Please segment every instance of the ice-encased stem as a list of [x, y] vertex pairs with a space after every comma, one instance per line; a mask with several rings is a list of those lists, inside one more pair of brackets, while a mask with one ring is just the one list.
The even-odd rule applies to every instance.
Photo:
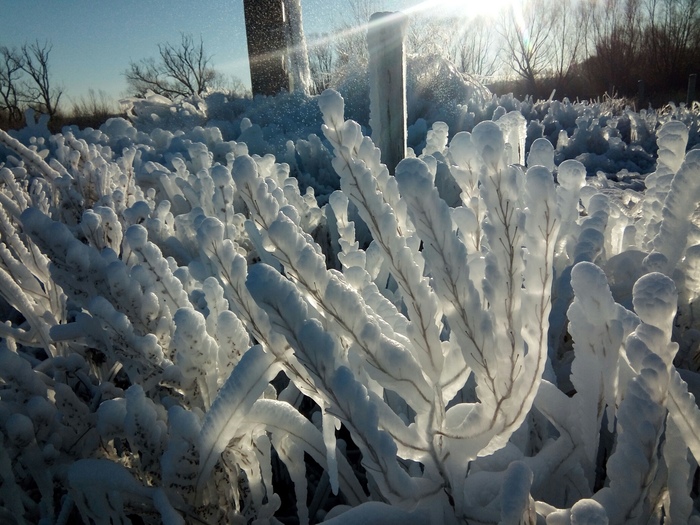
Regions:
[[700, 151], [694, 150], [689, 152], [679, 170], [674, 177], [662, 211], [662, 219], [659, 231], [654, 240], [654, 251], [663, 254], [667, 260], [666, 267], [664, 273], [670, 275], [682, 257], [686, 247], [688, 235], [691, 229], [691, 217], [700, 199]]
[[[262, 264], [251, 267], [247, 286], [258, 305], [266, 311], [272, 323], [291, 345], [299, 361], [308, 371], [322, 397], [326, 412], [343, 421], [353, 436], [354, 441], [363, 453], [363, 464], [384, 493], [395, 502], [414, 499], [417, 495], [434, 492], [435, 484], [409, 477], [397, 461], [397, 445], [393, 436], [384, 428], [380, 419], [382, 402], [378, 397], [371, 396], [346, 365], [339, 345], [323, 327], [320, 321], [312, 317], [300, 290], [277, 272]], [[410, 442], [410, 433], [406, 431], [400, 437], [403, 442]], [[401, 360], [394, 357], [393, 362], [398, 364]]]
[[342, 97], [336, 92], [327, 89], [320, 97], [319, 102], [324, 118], [323, 132], [333, 146], [335, 155], [333, 165], [341, 179], [341, 189], [358, 208], [360, 216], [366, 223], [390, 270], [398, 285], [412, 323], [409, 336], [417, 350], [414, 355], [421, 365], [426, 376], [436, 380], [441, 374], [443, 358], [436, 321], [441, 315], [437, 298], [430, 288], [427, 279], [422, 277], [422, 269], [419, 260], [420, 254], [413, 252], [408, 245], [396, 211], [387, 200], [384, 192], [378, 191], [380, 170], [373, 162], [377, 150], [371, 139], [364, 137], [358, 124], [353, 121], [344, 121], [344, 103]]
[[598, 437], [605, 412], [608, 412], [608, 426], [610, 431], [615, 420], [618, 397], [619, 350], [625, 335], [623, 323], [624, 308], [615, 303], [604, 273], [598, 266], [586, 261], [577, 264], [571, 272], [571, 281], [575, 297], [567, 313], [569, 321], [569, 332], [574, 340], [575, 357], [571, 369], [571, 381], [577, 393], [574, 399], [580, 413], [577, 419], [580, 430], [572, 436], [583, 449], [584, 457], [581, 461], [586, 474], [592, 483], [598, 448]]

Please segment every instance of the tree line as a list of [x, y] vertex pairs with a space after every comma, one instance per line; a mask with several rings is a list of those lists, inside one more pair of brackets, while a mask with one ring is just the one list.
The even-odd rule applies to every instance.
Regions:
[[[418, 14], [413, 17], [407, 40], [408, 53], [440, 55], [452, 61], [461, 72], [473, 75], [498, 92], [511, 91], [520, 96], [548, 97], [555, 89], [557, 98], [567, 97], [585, 99], [595, 98], [604, 94], [634, 98], [640, 96], [639, 81], [644, 85], [643, 100], [636, 100], [642, 104], [664, 104], [670, 100], [684, 100], [689, 74], [700, 72], [700, 0], [524, 0], [512, 4], [498, 13], [448, 18]], [[334, 83], [334, 78], [352, 62], [363, 62], [367, 55], [362, 33], [352, 30], [366, 22], [369, 14], [383, 8], [381, 0], [348, 0], [347, 18], [335, 33], [342, 36], [329, 41], [328, 34], [311, 38], [310, 58], [312, 71], [318, 93]]]
[[[35, 42], [18, 48], [0, 47], [0, 127], [12, 127], [23, 123], [25, 109], [29, 108], [62, 122], [67, 118], [80, 121], [87, 125], [97, 124], [118, 112], [112, 99], [103, 91], [88, 90], [87, 94], [73, 100], [69, 111], [70, 115], [65, 115], [63, 88], [54, 81], [50, 71], [51, 42]], [[245, 86], [235, 78], [228, 78], [212, 66], [211, 56], [206, 52], [202, 38], [196, 41], [192, 35], [183, 33], [178, 44], [168, 42], [158, 45], [158, 58], [150, 57], [131, 62], [123, 74], [127, 84], [126, 96], [142, 97], [149, 91], [174, 99], [203, 94], [210, 91], [221, 91], [240, 96], [245, 96]]]
[[[26, 43], [20, 47], [11, 48], [0, 45], [0, 128], [7, 128], [19, 125], [24, 121], [24, 112], [30, 108], [39, 113], [49, 115], [54, 122], [63, 123], [65, 100], [64, 88], [54, 80], [50, 70], [50, 58], [54, 46], [48, 41], [42, 42], [37, 40], [32, 43]], [[87, 124], [94, 122], [102, 122], [108, 117], [116, 113], [114, 102], [104, 91], [89, 89], [87, 94], [71, 101], [71, 119], [83, 120]]]
[[[511, 57], [509, 64], [531, 93], [546, 97], [548, 91], [555, 88], [564, 95], [592, 98], [602, 93], [640, 98], [639, 103], [663, 104], [671, 100], [684, 100], [689, 75], [700, 71], [700, 0], [592, 0], [577, 3], [572, 0], [530, 0], [526, 5], [520, 22], [527, 31], [515, 31], [516, 24], [505, 22], [499, 33], [504, 36], [506, 58]], [[525, 33], [530, 35], [530, 46], [526, 45]], [[514, 11], [511, 7], [508, 14], [512, 22]], [[640, 80], [645, 88], [640, 90]]]
[[[684, 100], [689, 74], [700, 72], [700, 0], [525, 0], [512, 4], [501, 12], [478, 16], [436, 17], [418, 14], [413, 16], [407, 39], [408, 53], [439, 55], [448, 59], [462, 72], [473, 75], [497, 92], [514, 92], [517, 96], [534, 95], [537, 99], [550, 96], [589, 99], [603, 95], [633, 97], [639, 106]], [[179, 42], [158, 44], [158, 56], [131, 62], [124, 72], [128, 95], [143, 96], [148, 90], [172, 98], [200, 95], [210, 91], [223, 91], [235, 96], [244, 96], [247, 91], [239, 79], [226, 77], [214, 67], [201, 39], [182, 33]], [[52, 81], [48, 64], [53, 45], [36, 41], [17, 48], [0, 47], [0, 126], [21, 124], [26, 107], [54, 117], [62, 107], [63, 89]], [[332, 35], [310, 35], [308, 52], [314, 91], [318, 93], [333, 85], [350, 70], [364, 68], [367, 60], [366, 23], [372, 13], [384, 9], [382, 0], [346, 0], [345, 18], [339, 21]], [[72, 116], [106, 116], [115, 111], [106, 94], [91, 91], [73, 103]], [[640, 80], [645, 89], [640, 93]]]

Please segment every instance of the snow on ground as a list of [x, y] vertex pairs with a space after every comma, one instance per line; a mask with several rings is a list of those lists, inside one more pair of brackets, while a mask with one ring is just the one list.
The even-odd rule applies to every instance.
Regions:
[[[615, 186], [640, 189], [638, 180], [655, 169], [656, 130], [668, 120], [679, 120], [689, 128], [689, 150], [700, 143], [697, 110], [671, 104], [661, 109], [635, 111], [618, 100], [572, 102], [568, 100], [535, 101], [530, 98], [521, 101], [510, 95], [495, 96], [472, 79], [460, 73], [449, 63], [438, 57], [411, 57], [408, 62], [407, 94], [408, 108], [408, 144], [418, 155], [423, 151], [429, 129], [436, 122], [446, 122], [450, 137], [461, 131], [471, 131], [479, 121], [497, 119], [507, 112], [520, 112], [527, 121], [526, 155], [535, 139], [544, 137], [553, 145], [556, 165], [568, 159], [577, 159], [586, 166], [590, 178], [602, 173]], [[151, 140], [158, 141], [153, 130], [162, 129], [191, 140], [201, 140], [203, 131], [198, 128], [218, 128], [224, 141], [245, 142], [251, 154], [273, 154], [279, 159], [291, 161], [288, 141], [308, 140], [310, 133], [322, 138], [321, 117], [315, 97], [307, 97], [297, 93], [249, 99], [228, 100], [224, 95], [216, 93], [199, 100], [190, 100], [174, 103], [154, 95], [145, 99], [128, 101], [129, 120], [138, 131], [151, 135]], [[340, 78], [338, 88], [345, 98], [346, 118], [357, 121], [369, 136], [369, 82], [365, 73], [353, 70]], [[305, 167], [297, 155], [296, 167], [313, 177], [317, 175], [315, 167]], [[156, 147], [156, 153], [166, 154], [175, 150], [179, 143], [168, 144], [164, 151], [161, 137], [161, 148]], [[115, 135], [115, 123], [102, 128], [109, 135]], [[87, 136], [89, 132], [78, 132], [77, 136]]]

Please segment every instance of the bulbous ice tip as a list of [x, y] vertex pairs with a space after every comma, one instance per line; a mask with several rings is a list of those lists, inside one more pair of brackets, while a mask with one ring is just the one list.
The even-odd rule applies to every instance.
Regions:
[[202, 221], [197, 230], [197, 235], [203, 246], [206, 239], [209, 239], [217, 241], [222, 241], [224, 236], [224, 225], [218, 218], [212, 217], [208, 217]]
[[576, 160], [570, 159], [562, 162], [558, 168], [558, 175], [557, 179], [559, 184], [567, 190], [572, 191], [581, 189], [586, 183], [586, 168], [582, 163]]
[[235, 180], [242, 181], [243, 179], [248, 180], [256, 177], [258, 169], [255, 160], [251, 157], [247, 155], [242, 155], [235, 158], [233, 165], [232, 174]]
[[217, 182], [217, 184], [222, 184], [226, 182], [231, 180], [231, 175], [228, 169], [224, 166], [220, 164], [216, 164], [210, 169], [211, 175], [213, 180]]
[[667, 268], [668, 264], [668, 258], [663, 254], [659, 252], [652, 252], [644, 258], [643, 262], [642, 262], [645, 270], [650, 273], [653, 272], [662, 272]]
[[476, 154], [475, 146], [472, 141], [471, 133], [462, 131], [455, 135], [450, 142], [449, 147], [449, 155], [454, 163], [461, 167], [466, 167], [470, 165], [475, 158]]
[[5, 429], [9, 439], [10, 443], [19, 448], [24, 448], [35, 439], [34, 427], [31, 419], [25, 415], [20, 413], [13, 413], [7, 420]]
[[554, 157], [554, 148], [548, 139], [541, 137], [533, 141], [527, 159], [527, 166], [530, 168], [536, 166], [543, 166], [552, 172], [555, 168]]
[[127, 241], [129, 245], [132, 249], [139, 249], [144, 247], [148, 241], [148, 231], [144, 227], [139, 224], [136, 224], [129, 227], [126, 232], [125, 236]]
[[472, 133], [472, 141], [476, 146], [477, 150], [486, 164], [492, 167], [497, 167], [502, 158], [505, 145], [505, 141], [501, 129], [495, 122], [489, 121], [484, 121], [475, 126]]
[[405, 189], [408, 184], [417, 184], [423, 187], [434, 185], [434, 178], [430, 171], [428, 166], [423, 160], [416, 158], [405, 158], [399, 162], [396, 169], [395, 176], [400, 186]]
[[535, 192], [540, 192], [541, 197], [546, 195], [551, 192], [549, 191], [554, 189], [551, 170], [545, 166], [541, 165], [536, 165], [529, 168], [526, 173], [526, 186], [528, 187], [528, 191]]
[[173, 316], [173, 321], [176, 326], [176, 330], [180, 330], [184, 332], [196, 333], [196, 332], [205, 320], [202, 314], [191, 308], [184, 307], [177, 310]]
[[636, 313], [643, 322], [665, 331], [669, 331], [677, 309], [678, 294], [673, 280], [661, 273], [655, 272], [641, 277], [635, 284], [633, 288], [633, 306]]
[[327, 89], [318, 97], [317, 101], [323, 117], [324, 123], [330, 127], [341, 124], [344, 119], [344, 98], [336, 91], [331, 89]]
[[609, 522], [606, 511], [602, 505], [593, 499], [582, 499], [575, 503], [571, 509], [571, 525], [608, 525]]
[[580, 295], [590, 289], [600, 290], [604, 290], [608, 285], [607, 277], [600, 267], [590, 262], [584, 261], [576, 264], [571, 271], [571, 285], [576, 295]]

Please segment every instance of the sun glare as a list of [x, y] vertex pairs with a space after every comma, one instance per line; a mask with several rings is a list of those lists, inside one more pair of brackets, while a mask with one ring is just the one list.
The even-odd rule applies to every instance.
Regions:
[[409, 13], [422, 13], [430, 16], [445, 17], [463, 17], [486, 16], [496, 16], [505, 8], [510, 5], [519, 4], [521, 0], [425, 0], [412, 7], [404, 10]]

